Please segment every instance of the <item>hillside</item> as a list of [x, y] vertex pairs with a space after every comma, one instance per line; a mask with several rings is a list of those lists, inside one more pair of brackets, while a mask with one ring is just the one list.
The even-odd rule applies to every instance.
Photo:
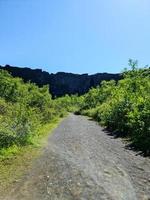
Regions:
[[50, 92], [54, 98], [54, 96], [62, 96], [66, 94], [73, 94], [77, 93], [80, 95], [85, 93], [92, 87], [96, 87], [101, 81], [106, 80], [110, 80], [112, 79], [117, 80], [121, 79], [121, 75], [119, 74], [102, 73], [98, 73], [93, 75], [83, 74], [82, 75], [70, 73], [59, 72], [55, 74], [50, 74], [47, 72], [43, 71], [40, 69], [36, 69], [24, 68], [14, 67], [7, 65], [5, 66], [0, 66], [0, 69], [5, 69], [11, 73], [13, 77], [21, 77], [25, 82], [30, 81], [37, 84], [39, 86], [47, 85], [47, 83], [50, 87]]

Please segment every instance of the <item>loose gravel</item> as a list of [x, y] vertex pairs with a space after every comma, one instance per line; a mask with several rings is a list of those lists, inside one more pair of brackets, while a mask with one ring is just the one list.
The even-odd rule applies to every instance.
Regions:
[[150, 200], [150, 159], [142, 156], [131, 150], [126, 149], [123, 140], [119, 138], [115, 139], [106, 132], [95, 122], [83, 116], [78, 116], [70, 114], [54, 131], [50, 137], [48, 143], [41, 156], [34, 163], [31, 171], [21, 180], [19, 182], [5, 199], [6, 200]]

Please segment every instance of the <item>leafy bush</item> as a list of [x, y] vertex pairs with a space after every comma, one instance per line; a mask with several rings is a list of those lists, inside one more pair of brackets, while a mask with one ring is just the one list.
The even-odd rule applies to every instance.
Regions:
[[6, 115], [3, 115], [0, 120], [1, 125], [0, 126], [0, 147], [7, 147], [14, 144], [22, 145], [27, 143], [28, 139], [31, 135], [35, 134], [35, 131], [38, 129], [39, 125], [39, 117], [36, 112], [29, 108], [28, 109], [22, 105], [18, 104], [13, 105], [9, 106], [9, 110]]
[[75, 112], [79, 110], [83, 102], [84, 98], [83, 96], [74, 95], [68, 96], [70, 95], [66, 95], [63, 97], [61, 97], [54, 100], [56, 108], [56, 111], [58, 108], [59, 112], [62, 111], [65, 113], [66, 111], [71, 112]]
[[14, 78], [6, 71], [0, 69], [0, 149], [3, 148], [8, 147], [12, 145], [24, 145], [28, 143], [33, 136], [37, 133], [39, 128], [50, 121], [55, 117], [61, 115], [62, 111], [62, 106], [59, 106], [60, 109], [51, 98], [51, 96], [49, 93], [49, 88], [46, 86], [40, 88], [34, 84], [28, 83], [25, 84], [20, 78]]
[[125, 79], [120, 80], [117, 84], [113, 81], [106, 82], [106, 81], [102, 82], [101, 86], [91, 90], [85, 95], [85, 99], [81, 107], [80, 112], [94, 118], [98, 121], [103, 125], [109, 128], [114, 131], [116, 131], [122, 135], [130, 137], [134, 145], [145, 152], [150, 154], [150, 68], [142, 68], [138, 69], [136, 66], [137, 62], [135, 61], [129, 60], [129, 63], [132, 68], [131, 70], [125, 70], [123, 74]]

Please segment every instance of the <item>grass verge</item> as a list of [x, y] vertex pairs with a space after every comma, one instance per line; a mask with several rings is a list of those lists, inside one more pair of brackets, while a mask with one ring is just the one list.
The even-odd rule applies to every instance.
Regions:
[[31, 143], [30, 145], [22, 146], [23, 147], [13, 146], [11, 147], [0, 151], [0, 194], [6, 193], [9, 189], [16, 182], [31, 168], [33, 160], [37, 158], [40, 155], [42, 147], [46, 145], [48, 136], [57, 126], [60, 122], [61, 122], [62, 118], [56, 118], [58, 119], [53, 119], [50, 123], [45, 125], [39, 130], [37, 135], [31, 139]]

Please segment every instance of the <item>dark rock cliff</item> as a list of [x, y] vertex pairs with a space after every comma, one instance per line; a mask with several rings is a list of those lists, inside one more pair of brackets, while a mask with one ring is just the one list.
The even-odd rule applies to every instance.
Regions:
[[12, 74], [13, 77], [21, 77], [25, 82], [30, 81], [37, 84], [39, 86], [47, 85], [47, 83], [50, 87], [50, 91], [53, 97], [56, 96], [62, 96], [66, 94], [74, 94], [78, 93], [80, 95], [86, 93], [91, 87], [95, 87], [100, 84], [101, 81], [105, 80], [109, 80], [113, 79], [117, 81], [122, 78], [120, 74], [101, 73], [93, 74], [95, 75], [82, 74], [82, 75], [70, 73], [59, 72], [55, 74], [50, 74], [47, 72], [43, 71], [40, 69], [36, 69], [24, 68], [14, 67], [7, 65], [5, 66], [0, 66], [0, 69], [4, 69], [8, 71]]

